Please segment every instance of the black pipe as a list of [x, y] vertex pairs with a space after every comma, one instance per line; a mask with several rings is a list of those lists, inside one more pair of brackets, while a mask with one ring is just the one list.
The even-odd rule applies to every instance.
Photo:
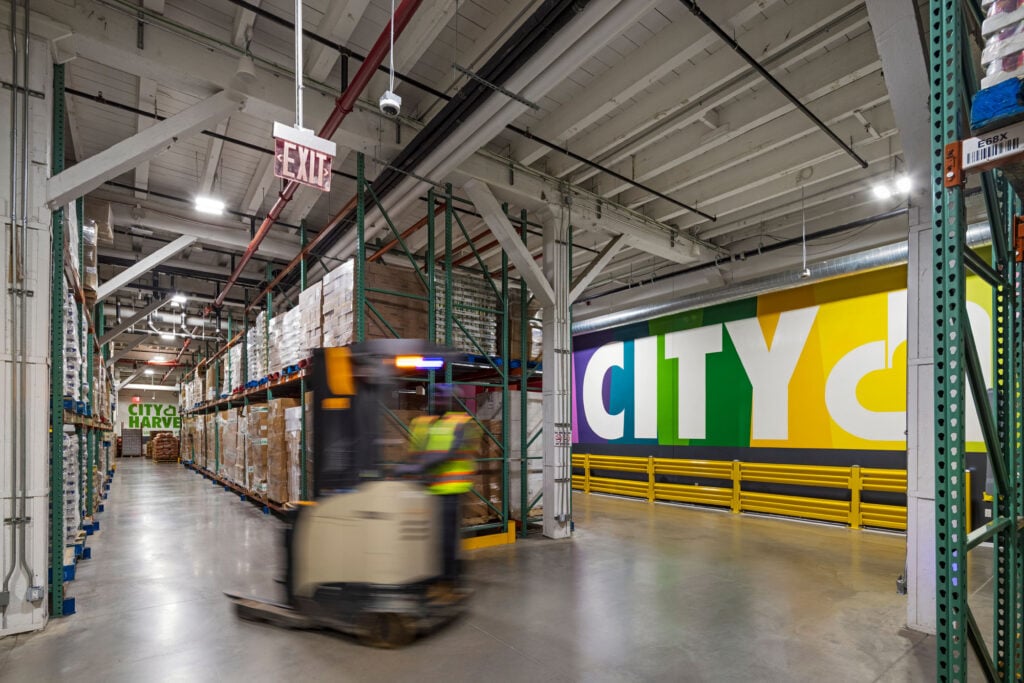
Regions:
[[[794, 237], [740, 253], [733, 256], [741, 260], [761, 254], [768, 253], [798, 244], [805, 240], [810, 241], [827, 237], [870, 225], [877, 222], [909, 213], [909, 209], [905, 208], [896, 209], [815, 232], [803, 237]], [[678, 270], [645, 280], [643, 284], [648, 285], [670, 278], [704, 270], [721, 265], [719, 261], [711, 261]], [[578, 303], [584, 303], [590, 300], [622, 292], [633, 288], [637, 285], [627, 285], [603, 293], [591, 299], [582, 299]]]
[[[622, 175], [597, 162], [570, 151], [565, 147], [531, 133], [519, 127], [509, 124], [506, 129], [596, 170], [610, 175], [643, 191], [654, 195], [678, 207], [695, 213], [712, 221], [716, 221], [716, 217], [708, 214], [639, 182]], [[355, 51], [331, 41], [308, 29], [303, 28], [303, 34], [312, 41], [338, 51], [342, 56], [343, 70], [347, 63], [346, 58], [350, 57], [365, 62], [365, 56]], [[293, 32], [294, 23], [267, 10], [244, 0], [227, 0], [230, 2]], [[406, 73], [396, 71], [395, 76], [405, 83], [446, 102], [452, 101], [457, 96], [451, 96]], [[477, 75], [493, 84], [498, 85], [497, 81], [486, 78], [481, 70]], [[575, 11], [580, 11], [583, 3], [563, 3], [563, 5], [575, 5]], [[377, 69], [384, 73], [389, 73], [388, 67], [382, 65]]]
[[[159, 264], [150, 272], [156, 274], [161, 273], [173, 276], [175, 275], [208, 282], [225, 283], [228, 277], [212, 273], [163, 264]], [[97, 260], [101, 264], [129, 267], [135, 264], [138, 260], [100, 253]], [[243, 286], [258, 287], [262, 285], [262, 281], [245, 279], [239, 281]]]
[[794, 95], [762, 66], [758, 60], [741, 47], [735, 39], [724, 30], [711, 18], [703, 12], [694, 0], [679, 0], [685, 7], [753, 68], [779, 92], [803, 113], [820, 129], [863, 168], [867, 168], [869, 164], [862, 158], [818, 117], [812, 112]]

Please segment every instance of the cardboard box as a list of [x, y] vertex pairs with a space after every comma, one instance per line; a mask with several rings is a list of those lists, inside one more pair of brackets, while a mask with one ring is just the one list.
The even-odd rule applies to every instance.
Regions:
[[264, 404], [249, 406], [243, 409], [245, 416], [245, 431], [244, 435], [245, 449], [245, 459], [240, 473], [242, 478], [240, 482], [245, 488], [261, 496], [267, 492], [267, 466], [269, 406]]
[[292, 500], [289, 484], [290, 475], [289, 466], [289, 454], [287, 440], [287, 411], [292, 410], [301, 410], [299, 400], [290, 398], [273, 399], [268, 403], [267, 424], [266, 468], [267, 497], [274, 502], [283, 503]]

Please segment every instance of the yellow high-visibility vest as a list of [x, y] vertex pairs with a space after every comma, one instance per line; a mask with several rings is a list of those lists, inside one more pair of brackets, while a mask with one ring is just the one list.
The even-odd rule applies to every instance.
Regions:
[[411, 426], [411, 448], [417, 453], [444, 453], [450, 456], [430, 469], [428, 491], [436, 495], [455, 495], [471, 491], [473, 483], [471, 477], [476, 472], [475, 456], [479, 441], [478, 430], [472, 419], [464, 413], [449, 413], [440, 418], [432, 417], [415, 418]]

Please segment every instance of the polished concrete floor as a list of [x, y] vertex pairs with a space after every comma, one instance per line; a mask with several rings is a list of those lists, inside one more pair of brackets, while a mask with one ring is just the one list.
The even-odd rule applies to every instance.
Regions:
[[[934, 639], [903, 629], [905, 599], [895, 594], [895, 581], [905, 560], [902, 536], [580, 494], [575, 497], [576, 534], [572, 541], [535, 540], [470, 553], [470, 569], [478, 591], [468, 615], [441, 632], [399, 651], [374, 650], [332, 633], [285, 631], [236, 619], [222, 591], [278, 596], [280, 522], [180, 466], [122, 459], [98, 533], [92, 537], [93, 559], [82, 563], [68, 593], [77, 598], [77, 615], [52, 621], [43, 632], [0, 640], [0, 680], [9, 681], [422, 681], [934, 681]], [[982, 566], [972, 568], [972, 588], [987, 592], [988, 575]]]

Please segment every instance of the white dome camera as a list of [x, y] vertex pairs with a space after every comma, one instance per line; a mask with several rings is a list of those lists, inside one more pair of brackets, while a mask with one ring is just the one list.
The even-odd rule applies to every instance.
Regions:
[[395, 117], [399, 115], [402, 101], [400, 96], [389, 90], [380, 97], [379, 106], [381, 112], [385, 115], [391, 117]]

